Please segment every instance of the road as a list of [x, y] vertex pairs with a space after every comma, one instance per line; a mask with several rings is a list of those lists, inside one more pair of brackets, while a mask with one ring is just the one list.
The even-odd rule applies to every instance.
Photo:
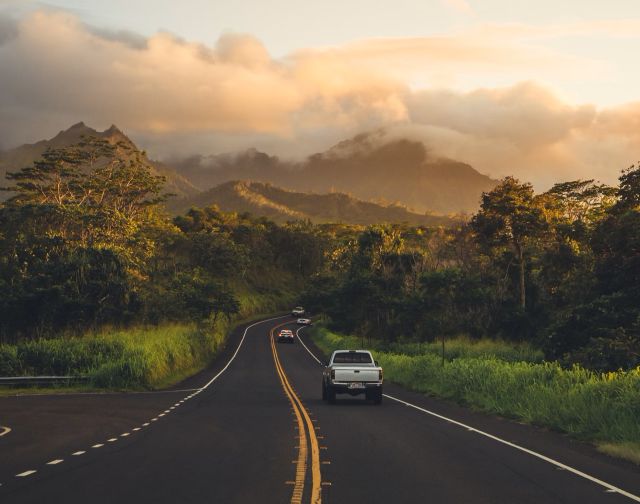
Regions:
[[260, 322], [233, 334], [226, 350], [210, 369], [186, 381], [176, 389], [154, 393], [52, 395], [0, 398], [0, 425], [12, 429], [0, 437], [0, 501], [4, 503], [211, 503], [366, 503], [616, 503], [640, 501], [640, 471], [637, 466], [601, 455], [590, 447], [554, 433], [475, 412], [386, 384], [383, 404], [377, 407], [359, 398], [339, 396], [336, 406], [321, 402], [321, 368], [316, 358], [323, 358], [302, 330], [299, 341], [291, 345], [272, 343], [270, 333], [275, 326], [291, 321], [287, 317]]

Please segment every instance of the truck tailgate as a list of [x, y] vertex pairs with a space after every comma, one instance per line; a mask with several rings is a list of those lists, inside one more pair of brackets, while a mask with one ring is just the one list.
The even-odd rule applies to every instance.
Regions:
[[379, 372], [377, 368], [347, 367], [335, 367], [335, 376], [334, 381], [339, 382], [379, 382]]

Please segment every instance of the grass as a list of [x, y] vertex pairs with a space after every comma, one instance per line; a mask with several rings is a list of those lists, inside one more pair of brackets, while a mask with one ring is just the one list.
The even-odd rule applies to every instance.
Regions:
[[[193, 324], [168, 324], [155, 327], [136, 327], [128, 329], [106, 329], [79, 337], [70, 337], [24, 341], [14, 345], [0, 345], [0, 376], [56, 375], [61, 376], [88, 376], [90, 380], [87, 386], [78, 385], [60, 386], [69, 391], [104, 389], [115, 390], [157, 389], [164, 388], [181, 381], [206, 367], [225, 345], [229, 334], [236, 326], [275, 312], [290, 304], [294, 294], [282, 289], [254, 291], [248, 285], [238, 285], [236, 290], [240, 305], [240, 312], [233, 320], [219, 319], [213, 327]], [[0, 390], [0, 395], [16, 394], [17, 388]], [[28, 388], [31, 393], [42, 392], [43, 388]]]
[[[460, 358], [495, 358], [510, 362], [519, 362], [523, 361], [537, 363], [543, 362], [545, 356], [541, 350], [527, 343], [515, 343], [488, 339], [476, 340], [463, 336], [447, 339], [445, 343], [445, 358], [449, 361]], [[415, 356], [420, 355], [434, 355], [441, 359], [442, 351], [441, 342], [420, 343], [401, 340], [397, 342], [389, 343], [333, 333], [323, 329], [325, 340], [345, 345], [345, 348], [359, 348], [363, 347], [380, 352]]]
[[[539, 362], [535, 353], [519, 348], [509, 351], [503, 342], [472, 343], [462, 338], [451, 342], [450, 347], [457, 350], [450, 352], [445, 366], [441, 366], [441, 358], [434, 347], [426, 346], [419, 353], [414, 346], [408, 345], [406, 354], [401, 345], [394, 346], [393, 351], [381, 350], [373, 345], [372, 349], [376, 359], [384, 369], [386, 378], [410, 389], [449, 399], [488, 412], [565, 432], [579, 439], [595, 443], [603, 452], [637, 462], [640, 458], [640, 368], [627, 372], [597, 373], [578, 367], [566, 369], [554, 362]], [[333, 333], [318, 326], [313, 332], [314, 343], [327, 354], [338, 348], [362, 347], [360, 339]], [[531, 361], [513, 359], [517, 355], [533, 357]]]
[[21, 342], [16, 345], [3, 345], [0, 349], [0, 372], [4, 375], [56, 375], [89, 376], [91, 386], [101, 388], [158, 388], [179, 380], [206, 364], [223, 345], [229, 324], [225, 322], [216, 326], [213, 330], [205, 330], [194, 325], [167, 325], [158, 327], [136, 328], [128, 330], [108, 330], [78, 338], [52, 339]]
[[638, 465], [640, 465], [640, 443], [599, 443], [597, 447], [599, 451], [611, 456], [628, 460], [633, 462]]

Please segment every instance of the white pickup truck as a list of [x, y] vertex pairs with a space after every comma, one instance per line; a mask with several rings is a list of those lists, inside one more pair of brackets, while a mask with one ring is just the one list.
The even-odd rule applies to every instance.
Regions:
[[336, 394], [343, 393], [352, 395], [365, 394], [366, 399], [371, 400], [376, 404], [380, 404], [382, 400], [383, 371], [374, 360], [371, 353], [365, 350], [335, 350], [332, 355], [327, 365], [323, 371], [322, 398], [332, 404], [335, 403]]

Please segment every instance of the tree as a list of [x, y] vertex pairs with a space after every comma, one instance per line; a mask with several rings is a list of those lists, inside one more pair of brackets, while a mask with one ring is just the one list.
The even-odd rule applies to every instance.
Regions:
[[0, 254], [0, 275], [12, 290], [2, 295], [2, 328], [14, 323], [13, 330], [19, 334], [23, 331], [37, 336], [63, 329], [72, 324], [77, 328], [117, 321], [126, 321], [131, 310], [136, 310], [136, 289], [147, 273], [148, 263], [154, 252], [155, 240], [153, 235], [164, 223], [157, 208], [164, 178], [154, 174], [142, 155], [128, 144], [114, 145], [103, 139], [87, 138], [76, 145], [46, 151], [41, 159], [29, 166], [6, 176], [14, 184], [5, 189], [14, 193], [0, 208]]
[[519, 305], [523, 311], [526, 307], [526, 289], [525, 276], [526, 266], [525, 247], [547, 227], [542, 210], [537, 204], [531, 184], [523, 183], [512, 177], [507, 177], [491, 191], [482, 195], [481, 209], [473, 218], [471, 224], [476, 233], [479, 242], [491, 250], [497, 248], [510, 247], [519, 266]]

